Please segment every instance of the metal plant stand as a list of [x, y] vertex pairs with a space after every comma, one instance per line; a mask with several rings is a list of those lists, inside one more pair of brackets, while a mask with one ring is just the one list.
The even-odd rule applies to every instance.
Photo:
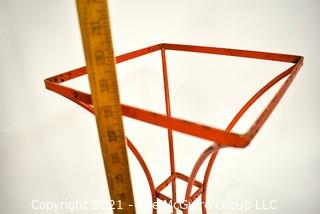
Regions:
[[[173, 207], [173, 213], [180, 209], [184, 214], [188, 213], [189, 205], [201, 195], [202, 207], [202, 213], [207, 213], [205, 205], [206, 201], [207, 187], [210, 173], [216, 157], [220, 149], [228, 147], [233, 147], [244, 148], [249, 144], [272, 112], [290, 85], [303, 63], [303, 57], [299, 56], [282, 54], [261, 52], [242, 50], [198, 46], [171, 44], [159, 44], [121, 55], [116, 57], [116, 63], [120, 63], [157, 51], [161, 51], [166, 110], [166, 115], [159, 114], [127, 105], [122, 104], [122, 112], [124, 116], [165, 128], [168, 130], [168, 139], [169, 145], [171, 174], [167, 179], [157, 186], [155, 185], [151, 174], [142, 156], [131, 141], [127, 137], [127, 145], [139, 162], [147, 178], [151, 193], [153, 203], [159, 199], [177, 205], [178, 209]], [[192, 122], [175, 118], [171, 116], [170, 101], [168, 81], [166, 61], [166, 50], [194, 52], [208, 54], [224, 55], [264, 60], [268, 60], [291, 63], [293, 65], [275, 77], [258, 91], [239, 111], [234, 117], [225, 130], [206, 126]], [[208, 140], [213, 142], [212, 145], [205, 149], [199, 157], [193, 167], [189, 175], [185, 175], [176, 171], [175, 166], [172, 131], [176, 131]], [[86, 68], [82, 67], [74, 70], [51, 77], [45, 80], [45, 84], [47, 88], [71, 100], [89, 111], [89, 112], [94, 113], [93, 107], [90, 94], [85, 93], [59, 84], [86, 74]], [[250, 107], [257, 100], [274, 85], [286, 77], [286, 79], [271, 101], [268, 104], [264, 110], [245, 134], [238, 134], [231, 131], [241, 117]], [[187, 187], [185, 193], [184, 201], [180, 203], [176, 201], [176, 182], [177, 178], [187, 182]], [[209, 161], [202, 181], [196, 180], [196, 176], [201, 166], [208, 157]], [[172, 185], [172, 196], [171, 198], [160, 192], [171, 183]], [[192, 186], [197, 187], [197, 191], [192, 194]], [[157, 209], [153, 208], [153, 214], [157, 213]]]

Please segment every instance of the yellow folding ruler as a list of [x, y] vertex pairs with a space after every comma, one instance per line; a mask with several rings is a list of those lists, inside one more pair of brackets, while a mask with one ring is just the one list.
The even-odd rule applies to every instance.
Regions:
[[77, 0], [77, 5], [81, 31], [91, 91], [92, 100], [94, 108], [101, 146], [111, 199], [111, 203], [115, 213], [122, 213], [135, 214], [134, 201], [130, 174], [124, 133], [122, 119], [122, 115], [117, 81], [110, 26], [108, 7], [106, 0]]

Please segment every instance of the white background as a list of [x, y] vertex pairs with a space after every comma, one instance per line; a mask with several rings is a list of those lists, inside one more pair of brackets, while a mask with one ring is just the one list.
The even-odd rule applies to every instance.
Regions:
[[[207, 1], [166, 0], [158, 1], [138, 0], [134, 1], [114, 0], [110, 3], [110, 9], [115, 51], [117, 55], [162, 42], [190, 44], [297, 54], [305, 56], [305, 64], [281, 102], [248, 148], [243, 150], [229, 149], [223, 150], [217, 158], [210, 180], [207, 200], [213, 207], [208, 213], [243, 213], [243, 210], [232, 210], [227, 206], [220, 209], [214, 206], [217, 200], [238, 203], [277, 200], [277, 210], [259, 210], [252, 208], [246, 213], [304, 213], [315, 214], [320, 212], [319, 199], [319, 124], [319, 72], [320, 4], [317, 0], [296, 1], [282, 0], [256, 1], [252, 0], [240, 1]], [[0, 139], [0, 213], [13, 214], [46, 213], [46, 211], [32, 209], [31, 202], [35, 200], [46, 201], [105, 200], [109, 199], [94, 117], [84, 110], [64, 98], [45, 89], [43, 79], [85, 65], [75, 5], [75, 1], [51, 0], [0, 0], [0, 72], [1, 101], [0, 116], [1, 120]], [[236, 111], [264, 84], [288, 66], [279, 63], [195, 54], [168, 52], [168, 64], [173, 116], [183, 118], [224, 129]], [[160, 55], [156, 53], [118, 66], [118, 73], [122, 102], [154, 111], [164, 113], [164, 107]], [[126, 132], [146, 159], [157, 185], [169, 175], [168, 149], [165, 130], [125, 118]], [[177, 170], [188, 174], [198, 155], [210, 143], [179, 134], [174, 134], [177, 159]], [[130, 162], [138, 214], [151, 212], [151, 202], [147, 182], [140, 167], [130, 153]], [[254, 120], [270, 97], [271, 93], [262, 99], [236, 127], [236, 131], [244, 132]], [[86, 77], [69, 84], [75, 87], [89, 90]], [[111, 213], [111, 210], [79, 210], [74, 213]], [[170, 213], [168, 205], [162, 204], [159, 213]], [[47, 213], [67, 213], [66, 209], [55, 212], [51, 211]], [[199, 206], [193, 206], [194, 213], [199, 213]], [[182, 196], [184, 186], [180, 185], [178, 191]]]

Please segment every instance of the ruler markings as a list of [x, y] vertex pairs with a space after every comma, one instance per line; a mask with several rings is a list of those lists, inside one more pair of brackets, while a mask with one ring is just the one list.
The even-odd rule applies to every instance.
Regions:
[[111, 200], [116, 201], [121, 201], [122, 209], [113, 209], [114, 213], [126, 213], [135, 214], [133, 193], [132, 188], [124, 133], [117, 80], [116, 75], [115, 60], [113, 51], [109, 17], [108, 12], [108, 6], [106, 0], [77, 0], [77, 5], [81, 31], [87, 67], [93, 104], [94, 106], [101, 148], [106, 172]]

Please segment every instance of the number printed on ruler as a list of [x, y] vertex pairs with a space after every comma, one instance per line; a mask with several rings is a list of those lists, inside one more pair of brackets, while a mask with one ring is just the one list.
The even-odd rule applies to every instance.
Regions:
[[[122, 121], [122, 117], [119, 94], [116, 75], [115, 61], [113, 51], [110, 25], [107, 2], [104, 0], [77, 0], [77, 4], [83, 43], [92, 97], [92, 101], [94, 106], [100, 141], [108, 183], [111, 199], [114, 201], [122, 201], [122, 208], [121, 213], [130, 213], [135, 213], [134, 202], [129, 168], [126, 147], [125, 138]], [[120, 211], [115, 208], [114, 213], [120, 213]]]

